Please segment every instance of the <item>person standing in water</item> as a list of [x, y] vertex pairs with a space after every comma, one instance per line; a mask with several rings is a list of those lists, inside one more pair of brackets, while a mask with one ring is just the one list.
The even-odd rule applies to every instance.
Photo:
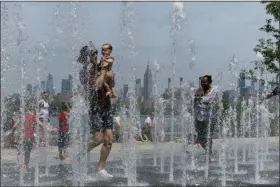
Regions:
[[70, 108], [66, 102], [63, 102], [61, 105], [61, 113], [58, 119], [59, 119], [59, 130], [58, 128], [59, 134], [58, 143], [59, 153], [59, 157], [62, 162], [64, 159], [69, 157], [69, 155], [67, 151], [67, 149], [69, 141], [69, 116]]
[[154, 118], [155, 118], [154, 116], [154, 112], [150, 112], [149, 116], [146, 118], [145, 123], [148, 130], [148, 139], [153, 142], [153, 141], [160, 140], [158, 141], [163, 142], [164, 140], [165, 135], [164, 130], [161, 124], [158, 123]]
[[45, 147], [46, 145], [46, 140], [45, 133], [49, 133], [47, 131], [47, 124], [49, 120], [49, 104], [48, 102], [49, 94], [48, 92], [44, 92], [43, 91], [41, 100], [39, 102], [39, 120], [43, 125], [44, 126], [40, 126], [39, 131], [39, 138], [40, 136], [39, 142], [39, 146], [41, 147]]
[[[194, 105], [195, 109], [195, 129], [197, 133], [197, 137], [196, 142], [200, 144], [203, 148], [205, 150], [209, 147], [209, 154], [212, 154], [212, 139], [214, 128], [214, 119], [216, 108], [216, 102], [217, 96], [216, 92], [212, 89], [211, 85], [212, 81], [212, 77], [210, 75], [206, 75], [202, 77], [201, 83], [202, 89], [198, 89], [195, 94], [195, 101]], [[208, 132], [209, 126], [210, 124], [210, 132]]]
[[[19, 142], [17, 150], [18, 152], [18, 156], [22, 155], [21, 154], [21, 148], [23, 145], [24, 160], [24, 164], [22, 168], [23, 169], [23, 173], [26, 175], [28, 171], [28, 166], [30, 161], [31, 151], [35, 142], [35, 135], [34, 137], [35, 132], [34, 132], [36, 127], [34, 126], [37, 124], [36, 121], [36, 110], [31, 106], [27, 106], [26, 110], [25, 119], [23, 126], [24, 126], [23, 137], [24, 138], [22, 144], [19, 144], [22, 142]], [[43, 127], [43, 122], [42, 124], [39, 120], [38, 122], [39, 128], [42, 127]], [[21, 130], [21, 129], [18, 124], [15, 128]]]
[[[113, 117], [111, 108], [111, 104], [110, 97], [106, 96], [106, 92], [104, 88], [97, 89], [95, 85], [97, 79], [100, 75], [101, 71], [101, 68], [97, 58], [97, 52], [92, 50], [89, 54], [89, 58], [92, 65], [89, 71], [88, 80], [87, 84], [88, 84], [89, 113], [89, 123], [91, 132], [91, 136], [87, 148], [87, 152], [89, 152], [94, 148], [103, 143], [103, 145], [101, 149], [100, 158], [98, 165], [96, 177], [100, 179], [109, 179], [114, 177], [104, 169], [107, 158], [109, 156], [112, 145], [113, 139]], [[85, 152], [83, 152], [78, 154], [78, 158], [81, 156], [85, 156]]]

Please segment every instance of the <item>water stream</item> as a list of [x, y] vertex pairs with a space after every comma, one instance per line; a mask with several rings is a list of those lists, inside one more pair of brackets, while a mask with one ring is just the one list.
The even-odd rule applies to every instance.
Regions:
[[136, 170], [137, 150], [135, 145], [134, 147], [135, 141], [135, 129], [137, 128], [137, 124], [139, 124], [139, 116], [136, 111], [137, 107], [137, 99], [135, 89], [135, 84], [136, 80], [135, 73], [136, 69], [135, 68], [135, 58], [134, 60], [136, 54], [135, 49], [135, 42], [134, 35], [136, 14], [135, 13], [135, 4], [132, 2], [123, 2], [122, 5], [123, 10], [122, 15], [122, 20], [121, 35], [123, 38], [123, 45], [125, 53], [129, 55], [125, 59], [123, 56], [122, 60], [129, 64], [129, 68], [130, 72], [129, 77], [128, 91], [129, 107], [130, 105], [129, 111], [128, 120], [131, 124], [125, 123], [129, 126], [126, 128], [128, 131], [128, 140], [125, 145], [124, 151], [127, 156], [125, 163], [125, 167], [127, 167], [126, 172], [127, 170], [128, 184], [129, 186], [133, 186], [137, 184], [136, 175]]
[[[184, 23], [185, 16], [184, 7], [184, 3], [182, 2], [175, 2], [173, 3], [172, 22], [172, 26], [170, 32], [170, 36], [172, 40], [172, 70], [173, 68], [172, 75], [172, 79], [175, 83], [176, 77], [176, 63], [177, 51], [176, 53], [177, 44], [179, 37], [181, 33], [181, 29]], [[174, 143], [174, 120], [175, 122], [174, 114], [174, 110], [175, 92], [175, 88], [174, 84], [172, 84], [171, 89], [172, 96], [171, 97], [171, 136], [170, 141]], [[172, 150], [170, 155], [171, 159], [170, 164], [170, 170], [169, 181], [173, 182], [174, 178], [174, 151]]]
[[[218, 174], [217, 180], [225, 187], [229, 182], [233, 182], [242, 175], [244, 165], [246, 170], [254, 164], [254, 171], [248, 174], [251, 178], [250, 182], [259, 183], [263, 182], [263, 173], [272, 171], [267, 165], [271, 162], [271, 151], [268, 137], [270, 128], [268, 125], [273, 117], [268, 110], [268, 102], [259, 103], [259, 96], [263, 93], [257, 92], [257, 97], [251, 98], [246, 102], [238, 98], [238, 93], [228, 109], [227, 113], [223, 113], [223, 102], [220, 88], [217, 89], [220, 107], [217, 124], [219, 135], [218, 162], [210, 162], [209, 147], [206, 151], [205, 161], [197, 157], [198, 153], [194, 151], [188, 152], [189, 147], [196, 147], [191, 145], [194, 141], [195, 128], [194, 101], [194, 95], [198, 82], [197, 78], [193, 80], [193, 84], [180, 86], [181, 96], [181, 114], [175, 116], [177, 102], [175, 98], [176, 69], [179, 65], [178, 60], [181, 35], [186, 20], [185, 16], [184, 3], [180, 2], [173, 2], [173, 20], [170, 35], [172, 42], [172, 94], [171, 99], [165, 100], [160, 97], [159, 62], [154, 61], [154, 100], [156, 125], [163, 125], [170, 128], [171, 132], [166, 132], [170, 137], [166, 137], [170, 142], [159, 142], [158, 135], [158, 126], [156, 126], [154, 148], [149, 155], [149, 169], [154, 171], [138, 172], [138, 168], [146, 166], [145, 160], [139, 157], [140, 150], [136, 149], [141, 146], [135, 146], [136, 128], [141, 129], [139, 113], [137, 109], [137, 98], [135, 89], [136, 75], [136, 51], [135, 32], [136, 4], [132, 2], [124, 2], [121, 4], [122, 10], [121, 37], [122, 43], [120, 48], [123, 56], [114, 62], [126, 64], [128, 69], [128, 92], [129, 108], [123, 108], [119, 111], [122, 125], [122, 158], [123, 166], [113, 166], [124, 170], [124, 174], [120, 173], [111, 173], [117, 178], [126, 178], [128, 186], [139, 186], [138, 176], [142, 175], [146, 178], [154, 178], [158, 182], [164, 182], [179, 183], [184, 186], [188, 185], [192, 180], [200, 184], [213, 181], [212, 174]], [[71, 74], [73, 78], [72, 97], [73, 108], [71, 112], [71, 121], [70, 125], [72, 144], [69, 148], [72, 160], [71, 162], [73, 175], [71, 179], [72, 185], [81, 186], [87, 185], [89, 159], [90, 153], [81, 159], [77, 158], [77, 152], [84, 152], [87, 148], [87, 116], [86, 102], [78, 90], [78, 72], [80, 68], [76, 61], [81, 45], [82, 29], [82, 22], [78, 13], [79, 4], [75, 2], [67, 4], [70, 6], [60, 6], [56, 8], [54, 24], [56, 34], [47, 36], [51, 38], [47, 43], [37, 42], [35, 49], [35, 58], [33, 66], [36, 70], [36, 84], [40, 84], [43, 79], [47, 61], [56, 62], [56, 60], [49, 58], [50, 55], [55, 56], [53, 40], [59, 43], [59, 38], [64, 30], [70, 31], [64, 34], [72, 38], [64, 45], [72, 54]], [[26, 68], [32, 65], [28, 63], [30, 50], [28, 44], [28, 39], [22, 13], [22, 3], [16, 2], [13, 8], [17, 13], [14, 21], [18, 34], [16, 48], [20, 54], [17, 66], [20, 76], [20, 107], [21, 117], [20, 132], [25, 131], [23, 127], [26, 103]], [[2, 3], [2, 28], [1, 69], [1, 73], [6, 74], [10, 71], [9, 63], [9, 30], [7, 24], [9, 10], [6, 3]], [[48, 171], [50, 165], [48, 152], [50, 147], [45, 148], [38, 148], [34, 150], [36, 162], [35, 164], [34, 185], [40, 185], [42, 181], [39, 171], [40, 157], [44, 157], [46, 169], [45, 175], [50, 178], [50, 183], [54, 182], [51, 177], [51, 169]], [[230, 63], [231, 87], [234, 91], [238, 91], [238, 84], [239, 64], [238, 60], [235, 56]], [[239, 129], [241, 138], [250, 137], [263, 138], [264, 141], [257, 141], [249, 144], [240, 145]], [[58, 23], [65, 24], [59, 12], [63, 7], [69, 9], [66, 17], [71, 20], [64, 29]], [[193, 70], [196, 54], [194, 48], [194, 42], [192, 39], [190, 43], [191, 53], [189, 68]], [[3, 135], [3, 123], [5, 119], [5, 105], [1, 103], [1, 135]], [[165, 115], [165, 107], [171, 103], [171, 121]], [[256, 90], [260, 90], [260, 79], [266, 79], [262, 73], [258, 73]], [[4, 88], [8, 87], [8, 81], [5, 76], [1, 77], [1, 83]], [[20, 169], [20, 186], [25, 185], [24, 173]], [[42, 89], [35, 94], [36, 103], [40, 97]], [[1, 90], [1, 102], [4, 102], [5, 91]], [[175, 139], [179, 134], [181, 142], [175, 143]], [[3, 151], [4, 135], [1, 139], [1, 147]], [[24, 140], [23, 133], [21, 133], [20, 142]], [[23, 155], [19, 163], [23, 166]], [[36, 134], [40, 135], [39, 130], [36, 126]], [[211, 169], [212, 165], [220, 169]], [[238, 117], [238, 110], [242, 111]], [[140, 165], [135, 161], [141, 161]], [[169, 166], [167, 172], [165, 166]], [[204, 181], [198, 180], [204, 177]], [[210, 124], [207, 130], [210, 131]], [[216, 153], [212, 152], [215, 157]], [[240, 156], [242, 152], [242, 160]]]
[[9, 16], [9, 11], [8, 3], [2, 1], [1, 6], [1, 89], [1, 138], [1, 151], [4, 147], [4, 124], [6, 120], [6, 108], [4, 103], [5, 99], [4, 100], [5, 94], [5, 89], [2, 89], [7, 87], [7, 82], [8, 82], [5, 78], [6, 73], [9, 72], [10, 67], [9, 66], [9, 55], [10, 57], [9, 50], [9, 42], [10, 42], [8, 37], [9, 35], [9, 30], [8, 23], [10, 19]]

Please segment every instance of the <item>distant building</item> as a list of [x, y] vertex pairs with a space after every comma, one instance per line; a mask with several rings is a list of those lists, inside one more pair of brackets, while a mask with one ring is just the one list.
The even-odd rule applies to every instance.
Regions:
[[42, 92], [46, 91], [46, 82], [45, 81], [41, 81], [41, 90]]
[[251, 91], [254, 93], [256, 93], [256, 87], [257, 79], [256, 78], [252, 78], [251, 81]]
[[55, 94], [55, 92], [53, 84], [53, 76], [50, 74], [48, 74], [46, 84], [46, 91], [50, 93], [51, 94]]
[[33, 88], [33, 96], [39, 96], [40, 94], [40, 89], [39, 85], [35, 85]]
[[239, 89], [245, 88], [246, 84], [245, 85], [246, 79], [245, 71], [244, 70], [240, 72], [238, 81], [238, 85]]
[[145, 70], [144, 77], [144, 92], [143, 97], [144, 95], [144, 100], [152, 100], [153, 92], [153, 84], [152, 75], [151, 71], [149, 67], [149, 63], [148, 61], [146, 72]]
[[27, 84], [26, 90], [26, 94], [27, 96], [31, 96], [32, 94], [32, 85], [31, 84]]
[[182, 85], [183, 81], [183, 77], [180, 77], [180, 87]]
[[171, 91], [171, 78], [168, 78], [168, 84], [167, 91]]
[[197, 87], [202, 88], [201, 83], [201, 81], [203, 77], [199, 77], [199, 86]]
[[123, 85], [123, 99], [127, 99], [128, 97], [128, 84], [124, 84], [126, 85]]
[[73, 90], [72, 91], [73, 85], [73, 78], [70, 74], [68, 79], [62, 79], [61, 86], [61, 92], [63, 95], [67, 95], [72, 96]]
[[69, 82], [69, 93], [72, 97], [73, 93], [73, 76], [71, 75], [70, 74], [68, 78]]
[[136, 79], [136, 83], [135, 87], [136, 91], [136, 96], [137, 98], [141, 98], [142, 94], [141, 85], [141, 79]]
[[232, 102], [233, 104], [233, 102], [237, 95], [238, 97], [239, 93], [235, 90], [227, 90], [223, 92], [223, 99], [231, 104]]
[[68, 94], [68, 80], [66, 79], [62, 79], [61, 86], [61, 93], [64, 95]]

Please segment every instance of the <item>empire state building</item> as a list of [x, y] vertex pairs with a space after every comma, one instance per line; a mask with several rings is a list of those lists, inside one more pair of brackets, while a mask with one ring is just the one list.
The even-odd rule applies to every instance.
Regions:
[[151, 70], [150, 70], [149, 66], [149, 62], [148, 60], [147, 68], [144, 74], [144, 91], [143, 89], [144, 100], [149, 101], [147, 100], [152, 100], [153, 83]]

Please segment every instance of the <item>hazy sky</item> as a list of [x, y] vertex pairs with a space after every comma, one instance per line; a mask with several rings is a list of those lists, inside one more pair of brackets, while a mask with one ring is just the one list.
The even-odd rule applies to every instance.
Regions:
[[[77, 67], [73, 68], [74, 61], [77, 57], [79, 49], [91, 40], [99, 48], [105, 42], [111, 43], [114, 48], [113, 54], [116, 58], [114, 68], [116, 75], [116, 83], [118, 88], [132, 80], [130, 76], [131, 71], [128, 58], [129, 53], [127, 39], [123, 45], [122, 40], [129, 37], [126, 29], [121, 36], [122, 15], [123, 7], [122, 2], [82, 2], [77, 4], [52, 2], [22, 2], [22, 9], [15, 7], [13, 3], [6, 3], [9, 14], [9, 20], [3, 20], [3, 10], [1, 16], [1, 43], [5, 37], [9, 44], [5, 51], [9, 52], [10, 56], [6, 68], [1, 67], [2, 77], [4, 77], [4, 92], [10, 93], [20, 89], [21, 83], [20, 79], [21, 73], [19, 55], [19, 48], [15, 43], [19, 35], [16, 15], [17, 11], [25, 25], [25, 34], [29, 37], [21, 46], [27, 59], [25, 69], [27, 79], [24, 80], [24, 84], [31, 83], [35, 84], [40, 79], [45, 79], [49, 71], [54, 77], [54, 85], [57, 93], [61, 91], [61, 79], [66, 77], [73, 72], [77, 72]], [[250, 66], [250, 62], [256, 59], [253, 49], [260, 37], [264, 37], [267, 35], [257, 30], [264, 24], [267, 17], [263, 5], [258, 2], [184, 2], [187, 25], [181, 28], [181, 32], [176, 41], [176, 81], [177, 86], [181, 75], [186, 80], [192, 80], [199, 75], [212, 74], [214, 78], [218, 72], [223, 72], [223, 78], [220, 85], [223, 90], [228, 89], [231, 77], [228, 71], [231, 58], [235, 53], [242, 67]], [[159, 80], [160, 91], [167, 87], [167, 78], [173, 76], [172, 62], [173, 48], [170, 33], [172, 26], [173, 4], [169, 2], [160, 2], [156, 3], [146, 2], [137, 2], [134, 7], [134, 15], [132, 33], [134, 40], [134, 50], [136, 54], [132, 59], [136, 77], [142, 79], [149, 58], [151, 67], [155, 67], [153, 61], [157, 59], [160, 69], [156, 76]], [[38, 52], [36, 48], [39, 42], [47, 46], [42, 63], [38, 62]], [[194, 67], [190, 70], [189, 65], [192, 58], [189, 45], [191, 37], [193, 40], [196, 59]], [[4, 32], [3, 23], [7, 23], [8, 27]], [[73, 35], [74, 26], [79, 30]], [[73, 18], [73, 10], [76, 10], [76, 18]], [[26, 56], [28, 47], [30, 48], [30, 54]], [[40, 72], [40, 76], [35, 75]], [[130, 16], [127, 12], [126, 17]], [[8, 71], [4, 72], [7, 67]]]

